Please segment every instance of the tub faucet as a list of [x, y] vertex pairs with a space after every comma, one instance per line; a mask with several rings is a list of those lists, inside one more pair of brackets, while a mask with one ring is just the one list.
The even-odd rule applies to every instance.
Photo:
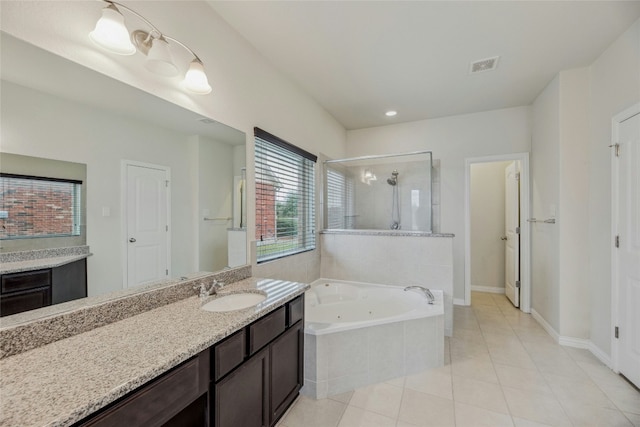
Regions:
[[224, 286], [224, 282], [219, 282], [215, 280], [209, 285], [202, 283], [199, 285], [194, 285], [193, 288], [194, 290], [198, 291], [198, 295], [201, 299], [211, 295], [216, 295], [218, 290]]
[[435, 300], [435, 298], [431, 291], [429, 289], [422, 286], [415, 285], [404, 287], [404, 291], [409, 291], [407, 290], [415, 289], [419, 290], [423, 292], [428, 301], [428, 304], [434, 304]]

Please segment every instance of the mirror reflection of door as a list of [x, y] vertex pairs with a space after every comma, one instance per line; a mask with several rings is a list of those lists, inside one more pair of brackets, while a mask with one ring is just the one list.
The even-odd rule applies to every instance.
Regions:
[[520, 212], [519, 214], [520, 195], [519, 186], [520, 174], [517, 162], [512, 162], [505, 170], [505, 233], [506, 237], [505, 254], [505, 294], [511, 301], [515, 307], [519, 307], [520, 287]]
[[167, 167], [131, 162], [125, 162], [124, 166], [125, 170], [126, 200], [125, 208], [126, 228], [125, 232], [126, 244], [126, 280], [125, 287], [132, 287], [168, 278], [170, 274], [169, 209], [169, 181], [170, 171]]
[[640, 304], [640, 172], [638, 166], [640, 162], [640, 103], [615, 118], [614, 131], [618, 135], [613, 140], [619, 144], [618, 156], [614, 157], [615, 165], [613, 179], [617, 200], [613, 199], [616, 214], [613, 219], [616, 231], [613, 266], [617, 296], [613, 294], [617, 304], [614, 345], [617, 349], [618, 371], [637, 387], [640, 387], [640, 324], [640, 316], [637, 311]]

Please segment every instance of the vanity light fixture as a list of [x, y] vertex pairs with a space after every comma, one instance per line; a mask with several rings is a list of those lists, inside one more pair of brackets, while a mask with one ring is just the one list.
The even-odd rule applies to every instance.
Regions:
[[[212, 89], [208, 82], [202, 62], [195, 52], [178, 40], [162, 33], [144, 17], [128, 7], [110, 0], [101, 0], [108, 4], [102, 11], [102, 15], [96, 24], [95, 28], [89, 35], [90, 39], [98, 46], [112, 53], [123, 55], [131, 55], [138, 51], [147, 56], [145, 67], [150, 71], [161, 76], [172, 77], [179, 74], [179, 69], [173, 61], [171, 53], [171, 45], [179, 45], [193, 56], [182, 84], [184, 88], [194, 93], [204, 95], [210, 93]], [[124, 17], [119, 9], [125, 10], [142, 20], [150, 29], [150, 31], [136, 30], [130, 34], [124, 23]]]

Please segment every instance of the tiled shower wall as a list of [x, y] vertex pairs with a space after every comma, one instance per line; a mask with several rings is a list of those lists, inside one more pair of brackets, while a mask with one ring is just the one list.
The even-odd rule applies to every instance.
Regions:
[[441, 289], [444, 293], [445, 323], [445, 335], [451, 336], [453, 326], [453, 236], [418, 235], [362, 234], [352, 231], [344, 234], [337, 232], [320, 234], [321, 250], [320, 277], [352, 281], [385, 284], [399, 286], [420, 285], [433, 289]]

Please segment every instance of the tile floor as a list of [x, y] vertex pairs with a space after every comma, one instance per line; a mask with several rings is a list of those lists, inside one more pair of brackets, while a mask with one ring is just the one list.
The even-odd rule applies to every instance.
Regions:
[[558, 346], [532, 317], [515, 309], [503, 295], [473, 292], [471, 307], [454, 307], [454, 336], [445, 340], [445, 367], [370, 386], [324, 400], [314, 400], [301, 395], [280, 422], [277, 427], [332, 427], [501, 426], [531, 427], [540, 426], [640, 426], [640, 393], [596, 359], [589, 351]]

